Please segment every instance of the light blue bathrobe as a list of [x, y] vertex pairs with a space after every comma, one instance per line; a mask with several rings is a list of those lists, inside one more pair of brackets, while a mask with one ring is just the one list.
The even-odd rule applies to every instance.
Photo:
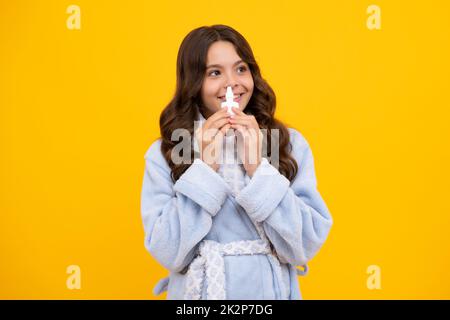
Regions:
[[[317, 188], [313, 156], [310, 146], [302, 134], [293, 128], [289, 128], [290, 137], [293, 148], [292, 153], [300, 169], [292, 183], [265, 159], [251, 178], [246, 175], [247, 184], [236, 197], [232, 195], [230, 188], [220, 175], [198, 158], [174, 184], [171, 179], [169, 167], [160, 150], [161, 140], [156, 140], [145, 154], [145, 168], [141, 198], [141, 211], [145, 233], [145, 247], [157, 261], [169, 270], [169, 276], [158, 283], [153, 292], [158, 294], [167, 289], [167, 299], [183, 299], [187, 268], [195, 257], [199, 243], [205, 239], [225, 243], [242, 240], [255, 240], [260, 238], [250, 218], [261, 223], [280, 261], [284, 283], [288, 283], [286, 295], [289, 299], [302, 299], [298, 281], [296, 266], [307, 266], [308, 261], [315, 256], [325, 241], [332, 225], [332, 218], [328, 209]], [[280, 288], [272, 266], [264, 254], [225, 256], [226, 299], [282, 299]], [[205, 285], [201, 298], [206, 299]]]

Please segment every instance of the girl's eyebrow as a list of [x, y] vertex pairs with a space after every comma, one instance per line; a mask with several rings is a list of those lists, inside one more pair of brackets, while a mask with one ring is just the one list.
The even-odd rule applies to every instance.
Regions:
[[[223, 67], [219, 64], [215, 64], [207, 66], [207, 69], [214, 67], [219, 67], [219, 68]], [[240, 63], [244, 61], [243, 60], [239, 60], [237, 61], [232, 65], [235, 66]]]

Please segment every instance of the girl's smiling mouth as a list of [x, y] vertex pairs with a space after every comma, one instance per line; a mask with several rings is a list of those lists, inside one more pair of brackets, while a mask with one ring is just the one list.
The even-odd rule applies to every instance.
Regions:
[[[242, 93], [238, 94], [235, 94], [233, 100], [233, 101], [238, 102], [242, 99], [240, 98], [246, 93]], [[225, 96], [221, 96], [217, 98], [220, 100], [222, 101], [220, 102], [224, 102], [226, 101], [226, 97]]]

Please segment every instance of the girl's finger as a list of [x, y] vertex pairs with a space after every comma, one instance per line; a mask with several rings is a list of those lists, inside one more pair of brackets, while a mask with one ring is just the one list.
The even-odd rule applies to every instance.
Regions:
[[[238, 120], [239, 119], [243, 119], [252, 123], [254, 127], [255, 126], [257, 125], [257, 122], [253, 115], [248, 115], [246, 114], [241, 110], [237, 108], [233, 107], [233, 110], [236, 111], [236, 115], [234, 117], [230, 117], [230, 121], [231, 119], [235, 120], [234, 119]], [[251, 127], [252, 125], [248, 126]], [[259, 129], [259, 124], [258, 127]], [[232, 121], [231, 123], [233, 123]]]
[[231, 128], [231, 125], [229, 124], [225, 124], [220, 130], [223, 135], [226, 135], [227, 131]]
[[227, 118], [221, 118], [217, 120], [213, 123], [211, 125], [209, 128], [211, 129], [212, 128], [219, 129], [224, 126], [224, 125], [229, 123]]
[[201, 138], [203, 141], [204, 142], [209, 143], [214, 140], [217, 135], [220, 131], [218, 128], [208, 128], [210, 129], [205, 129], [201, 131]]
[[236, 124], [231, 124], [231, 127], [234, 128], [240, 132], [244, 137], [249, 139], [252, 141], [262, 141], [262, 137], [260, 135], [261, 133], [259, 129], [257, 130], [256, 130], [253, 128], [247, 128], [244, 126]]
[[237, 124], [231, 124], [231, 128], [232, 128], [238, 131], [242, 136], [246, 136], [246, 130], [244, 126]]
[[235, 124], [244, 125], [248, 127], [249, 127], [253, 124], [252, 123], [249, 119], [247, 119], [240, 117], [236, 117], [231, 119], [229, 119], [229, 121], [231, 124]]
[[246, 115], [244, 112], [237, 107], [232, 107], [232, 110], [235, 114], [240, 115]]
[[222, 109], [218, 111], [212, 115], [205, 121], [204, 125], [203, 125], [205, 129], [207, 129], [211, 127], [215, 121], [222, 119], [226, 119], [230, 117], [230, 116], [227, 111], [227, 108], [220, 108]]

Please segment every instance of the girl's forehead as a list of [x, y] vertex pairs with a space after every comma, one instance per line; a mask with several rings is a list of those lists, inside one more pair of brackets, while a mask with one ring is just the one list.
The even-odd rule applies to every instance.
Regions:
[[208, 51], [207, 58], [207, 63], [221, 63], [232, 62], [232, 63], [240, 58], [235, 49], [233, 44], [229, 42], [221, 41], [217, 41], [210, 46]]

